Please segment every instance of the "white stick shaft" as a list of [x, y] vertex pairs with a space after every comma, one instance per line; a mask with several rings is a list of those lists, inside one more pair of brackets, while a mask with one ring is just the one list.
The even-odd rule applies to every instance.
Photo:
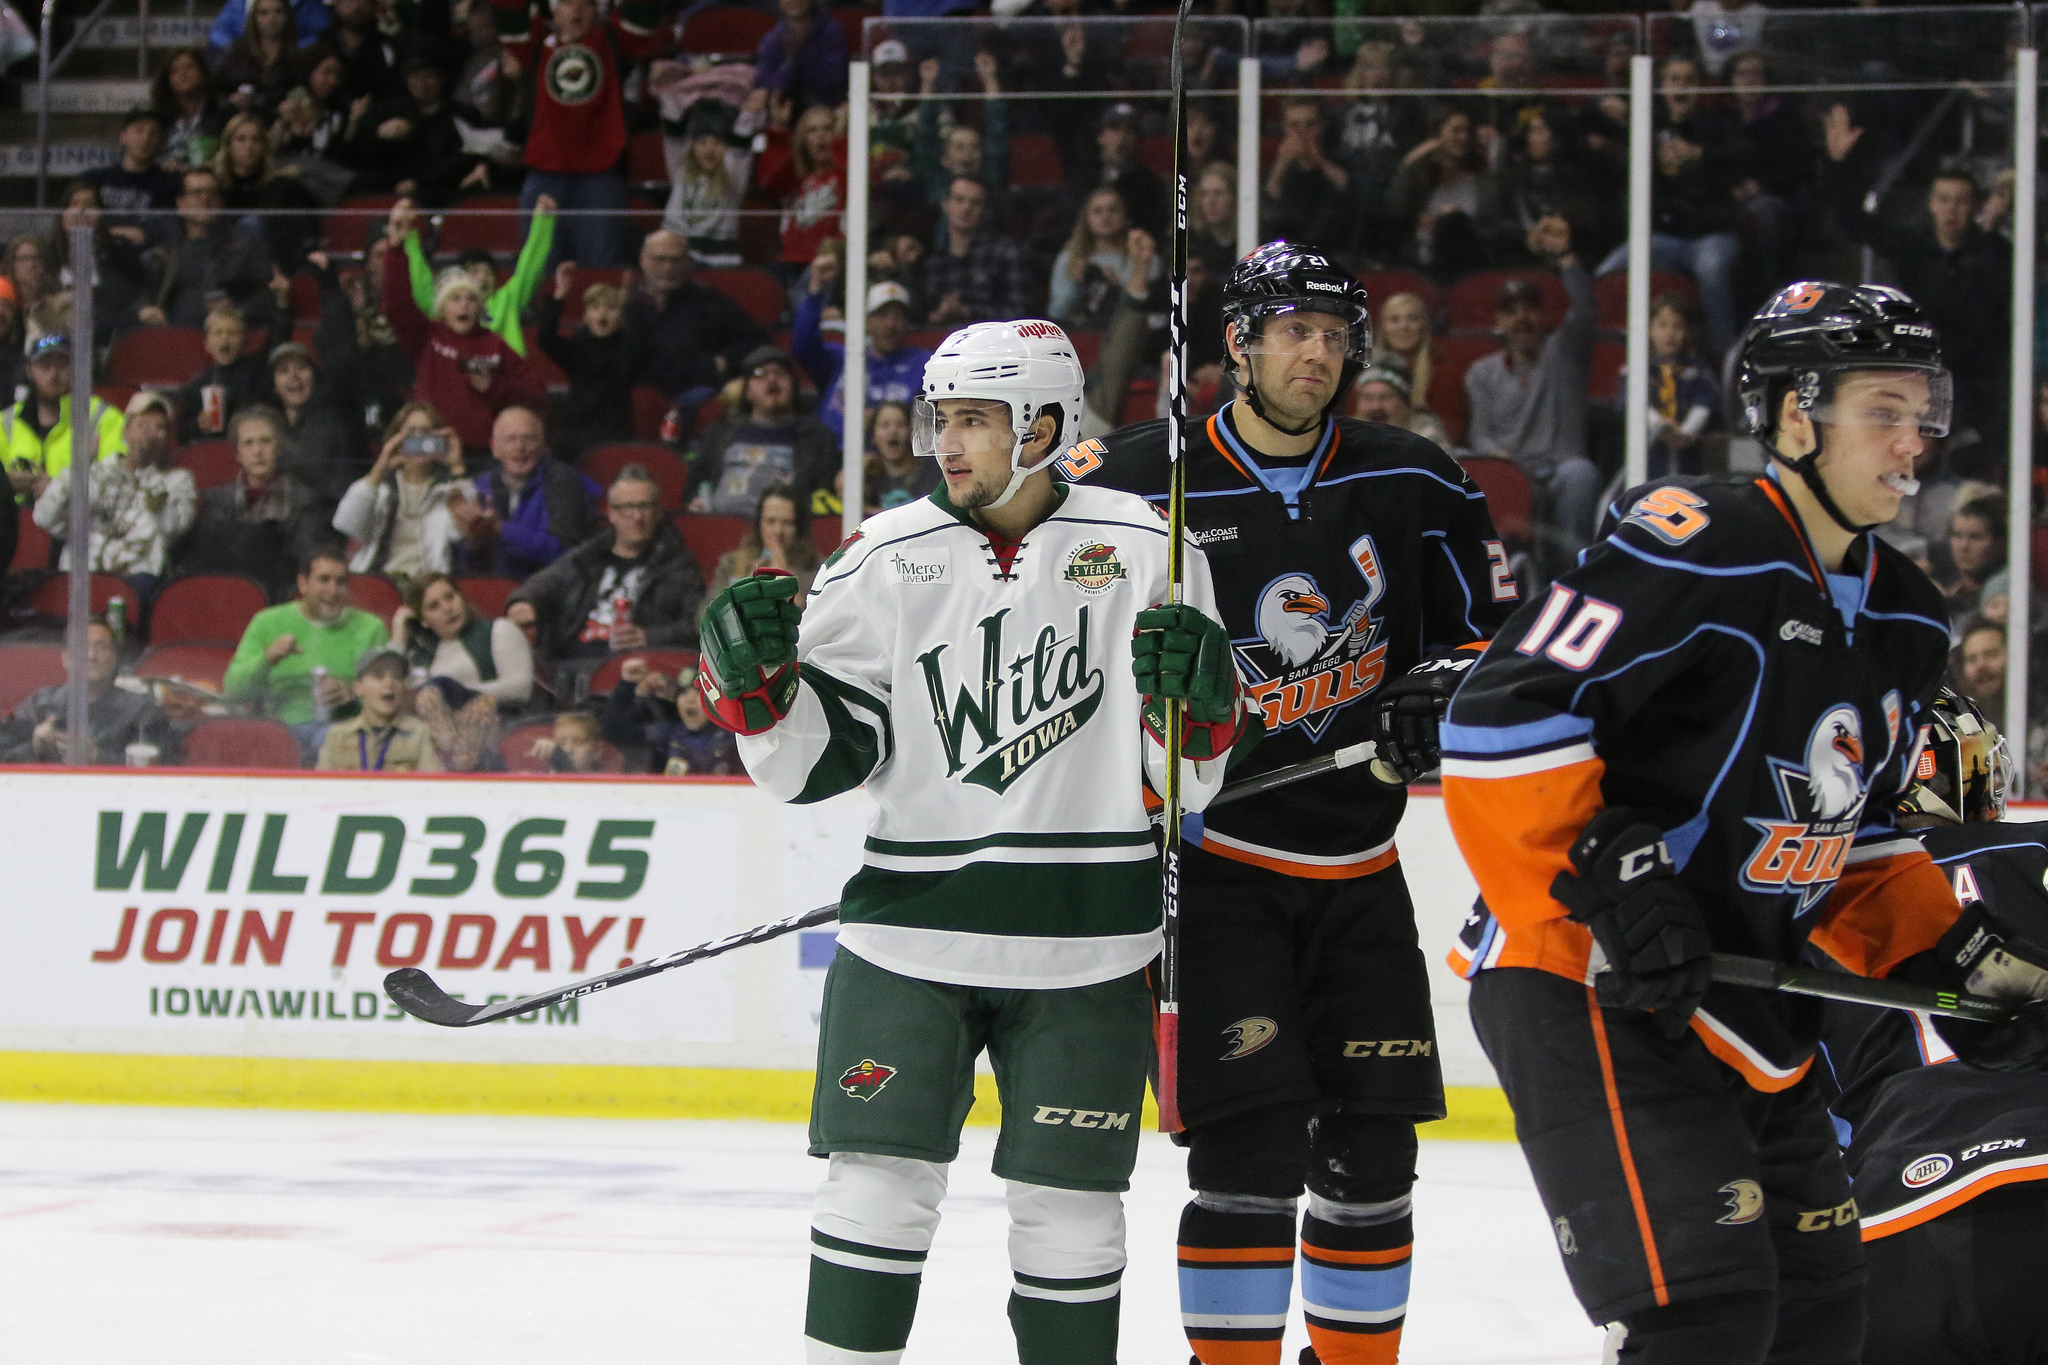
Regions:
[[[2009, 622], [2025, 623], [2031, 621], [2032, 478], [2035, 372], [2036, 205], [2038, 157], [2025, 153], [2016, 158], [2016, 180], [2013, 206], [2013, 265], [2010, 364], [2010, 439], [2008, 485]], [[2027, 704], [2030, 691], [2028, 634], [2023, 628], [2009, 649], [2003, 727], [2015, 759], [2012, 796], [2027, 796]], [[2013, 147], [2036, 149], [2038, 128], [2038, 50], [2025, 46], [2017, 52]]]
[[861, 522], [864, 496], [864, 432], [866, 381], [865, 309], [868, 269], [870, 66], [866, 61], [854, 61], [849, 68], [848, 197], [845, 219], [846, 247], [845, 340], [842, 379], [843, 420], [842, 431], [842, 535], [851, 535]]
[[1261, 132], [1260, 128], [1261, 68], [1256, 57], [1246, 57], [1239, 60], [1237, 166], [1237, 194], [1236, 254], [1240, 259], [1259, 244], [1258, 225]]
[[1635, 487], [1648, 477], [1648, 414], [1650, 357], [1648, 332], [1651, 272], [1651, 190], [1654, 177], [1652, 135], [1652, 58], [1640, 55], [1632, 57], [1630, 76], [1629, 237], [1626, 333], [1625, 442], [1625, 484]]

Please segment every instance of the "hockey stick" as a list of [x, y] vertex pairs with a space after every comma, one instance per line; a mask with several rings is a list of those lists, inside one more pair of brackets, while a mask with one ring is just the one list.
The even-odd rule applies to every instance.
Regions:
[[[715, 941], [577, 981], [548, 992], [480, 1005], [468, 1004], [446, 993], [425, 970], [404, 967], [388, 974], [383, 982], [387, 995], [407, 1013], [426, 1022], [446, 1027], [469, 1027], [497, 1021], [581, 997], [833, 921], [840, 907], [837, 902], [784, 919], [759, 925]], [[1210, 808], [1371, 760], [1375, 749], [1369, 740], [1229, 786], [1209, 802]]]
[[[1183, 36], [1193, 0], [1179, 0], [1173, 31], [1170, 67], [1174, 127], [1173, 232], [1170, 272], [1168, 414], [1167, 451], [1170, 469], [1168, 505], [1168, 558], [1169, 602], [1183, 601], [1186, 480], [1185, 437], [1188, 352], [1187, 326], [1188, 204], [1187, 130]], [[1159, 976], [1156, 1030], [1158, 1073], [1154, 1083], [1162, 1132], [1180, 1131], [1177, 1084], [1180, 962], [1181, 759], [1185, 729], [1185, 706], [1175, 703], [1164, 707], [1165, 774], [1164, 823], [1161, 867], [1163, 944]]]
[[1891, 1009], [1924, 1012], [1978, 1022], [1997, 1023], [2011, 1016], [2013, 1009], [2011, 1002], [1972, 994], [1943, 991], [1931, 987], [1797, 967], [1762, 959], [1717, 953], [1712, 956], [1712, 978], [1716, 982]]

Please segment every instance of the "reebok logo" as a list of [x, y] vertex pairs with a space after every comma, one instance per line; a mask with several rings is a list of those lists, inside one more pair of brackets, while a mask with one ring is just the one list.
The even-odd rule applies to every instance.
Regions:
[[1304, 281], [1307, 288], [1313, 291], [1336, 293], [1343, 293], [1343, 286], [1335, 283], [1314, 280]]
[[1131, 1115], [1127, 1112], [1123, 1113], [1054, 1107], [1039, 1105], [1033, 1122], [1050, 1126], [1067, 1126], [1082, 1129], [1123, 1130], [1127, 1128]]

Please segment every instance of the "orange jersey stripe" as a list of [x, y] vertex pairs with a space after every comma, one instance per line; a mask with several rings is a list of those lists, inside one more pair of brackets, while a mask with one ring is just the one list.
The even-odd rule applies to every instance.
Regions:
[[1367, 1265], [1383, 1265], [1397, 1263], [1411, 1258], [1413, 1250], [1412, 1244], [1390, 1249], [1376, 1250], [1346, 1250], [1319, 1248], [1303, 1240], [1301, 1248], [1304, 1255], [1324, 1262], [1333, 1263]]
[[1593, 990], [1588, 986], [1586, 995], [1594, 1038], [1617, 1146], [1652, 1281], [1653, 1290], [1658, 1306], [1668, 1306], [1670, 1299], [1649, 1214], [1633, 1159], [1601, 1007]]
[[1923, 849], [1848, 865], [1830, 893], [1816, 927], [1809, 933], [1809, 940], [1852, 973], [1881, 978], [1907, 958], [1934, 947], [1962, 913], [1951, 886]]
[[1733, 1033], [1717, 1029], [1703, 1011], [1696, 1011], [1688, 1024], [1712, 1055], [1738, 1073], [1752, 1088], [1764, 1093], [1777, 1093], [1793, 1087], [1808, 1073], [1813, 1059], [1809, 1057], [1788, 1071], [1771, 1068], [1760, 1056], [1749, 1051]]
[[1177, 1248], [1178, 1259], [1184, 1263], [1293, 1262], [1294, 1246], [1248, 1248], [1244, 1247], [1218, 1248], [1194, 1247], [1183, 1245]]
[[1875, 1225], [1865, 1220], [1861, 1226], [1861, 1239], [1867, 1243], [1926, 1223], [1992, 1189], [2009, 1184], [2048, 1179], [2048, 1166], [2034, 1165], [1995, 1170], [1950, 1191], [1939, 1199], [1905, 1214], [1885, 1219]]
[[1814, 558], [1800, 519], [1790, 505], [1784, 493], [1773, 479], [1764, 477], [1754, 480], [1793, 529], [1815, 583], [1826, 594], [1828, 590], [1825, 577]]
[[1463, 855], [1507, 940], [1493, 965], [1537, 967], [1579, 982], [1586, 979], [1592, 940], [1589, 931], [1567, 918], [1565, 908], [1549, 895], [1556, 874], [1570, 869], [1569, 847], [1603, 804], [1600, 786], [1606, 766], [1596, 757], [1534, 772], [1504, 777], [1465, 777], [1446, 773], [1443, 782], [1445, 809]]
[[1346, 880], [1365, 876], [1385, 869], [1398, 862], [1398, 850], [1391, 847], [1378, 856], [1358, 862], [1333, 865], [1305, 863], [1244, 847], [1233, 847], [1205, 834], [1200, 846], [1208, 853], [1298, 878], [1314, 880]]

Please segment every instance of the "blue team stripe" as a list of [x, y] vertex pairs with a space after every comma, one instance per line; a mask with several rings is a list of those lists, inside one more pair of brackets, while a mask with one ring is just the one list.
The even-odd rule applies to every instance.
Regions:
[[1970, 859], [1994, 851], [2029, 849], [2038, 851], [2043, 848], [2043, 841], [2035, 841], [1987, 845], [1934, 860], [1937, 865], [1945, 865]]
[[1946, 635], [1949, 630], [1948, 626], [1926, 617], [1911, 613], [1890, 613], [1866, 611], [1862, 614], [1869, 619], [1903, 621], [1921, 624]]
[[1335, 1269], [1304, 1259], [1302, 1266], [1302, 1296], [1304, 1303], [1323, 1308], [1357, 1312], [1383, 1312], [1404, 1308], [1409, 1298], [1411, 1263], [1385, 1267]]
[[1507, 726], [1477, 726], [1444, 721], [1439, 728], [1439, 748], [1447, 754], [1455, 752], [1459, 756], [1490, 756], [1553, 747], [1591, 735], [1595, 726], [1591, 719], [1569, 714], [1560, 714], [1546, 719]]
[[1451, 481], [1432, 471], [1410, 467], [1364, 471], [1319, 481], [1319, 486], [1330, 486], [1359, 479], [1409, 475], [1415, 475], [1437, 483], [1469, 500], [1484, 500], [1484, 494], [1475, 488], [1469, 489]]
[[1180, 1267], [1179, 1272], [1180, 1310], [1187, 1314], [1245, 1316], [1286, 1315], [1291, 1301], [1293, 1275], [1291, 1267], [1257, 1269]]
[[1427, 531], [1422, 534], [1424, 539], [1437, 538], [1441, 549], [1449, 564], [1453, 575], [1461, 588], [1465, 601], [1464, 621], [1467, 628], [1476, 639], [1483, 635], [1470, 619], [1473, 602], [1473, 595], [1455, 556], [1448, 544], [1446, 531]]
[[1631, 545], [1617, 536], [1603, 543], [1643, 561], [1657, 566], [1710, 577], [1752, 576], [1779, 571], [1787, 572], [1811, 582], [1811, 575], [1804, 567], [1783, 561], [1773, 561], [1759, 564], [1722, 567], [1709, 567], [1655, 555]]

